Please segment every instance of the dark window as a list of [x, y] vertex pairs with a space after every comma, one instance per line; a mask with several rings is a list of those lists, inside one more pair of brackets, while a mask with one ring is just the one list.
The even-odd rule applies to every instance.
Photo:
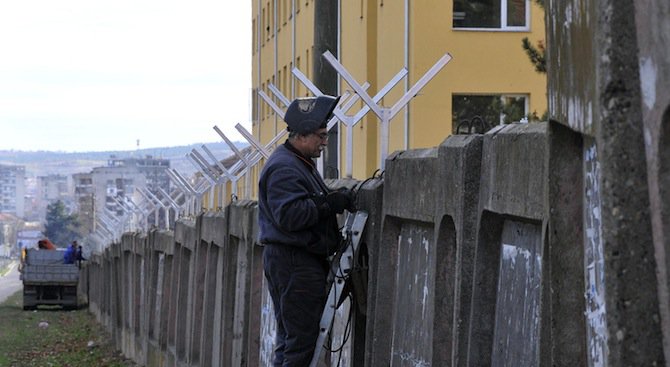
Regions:
[[525, 28], [528, 26], [527, 21], [529, 3], [528, 0], [454, 0], [453, 5], [453, 28], [460, 28], [506, 29], [513, 28]]
[[478, 95], [454, 94], [452, 97], [452, 133], [458, 133], [477, 132], [481, 133], [486, 131], [492, 127], [504, 123], [508, 123], [517, 122], [527, 117], [527, 96], [487, 95]]

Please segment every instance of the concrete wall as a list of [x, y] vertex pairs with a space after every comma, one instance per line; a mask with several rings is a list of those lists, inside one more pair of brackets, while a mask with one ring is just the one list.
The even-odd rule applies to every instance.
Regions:
[[[663, 190], [668, 178], [667, 155], [663, 147], [669, 100], [668, 78], [670, 66], [667, 47], [670, 43], [670, 10], [667, 1], [649, 0], [638, 1], [608, 0], [589, 2], [570, 0], [552, 0], [547, 3], [547, 27], [550, 117], [577, 133], [575, 146], [582, 151], [582, 190], [573, 194], [581, 194], [583, 209], [585, 276], [587, 331], [587, 358], [590, 365], [662, 365], [670, 359], [670, 312], [668, 290], [668, 257], [667, 215], [663, 213], [668, 199]], [[555, 187], [560, 192], [567, 192], [571, 184], [564, 187]], [[564, 133], [564, 138], [571, 140], [570, 133]]]
[[[502, 126], [482, 135], [454, 135], [436, 148], [397, 152], [388, 158], [385, 176], [360, 183], [352, 181], [331, 181], [330, 186], [360, 186], [357, 202], [369, 215], [359, 254], [360, 268], [352, 285], [353, 299], [337, 314], [333, 348], [344, 343], [342, 356], [325, 353], [326, 365], [361, 366], [616, 365], [613, 345], [636, 351], [615, 358], [663, 362], [660, 321], [640, 329], [635, 325], [659, 315], [656, 294], [620, 305], [612, 304], [610, 287], [644, 295], [647, 289], [636, 281], [633, 287], [618, 280], [627, 276], [612, 268], [610, 238], [602, 211], [608, 198], [602, 186], [604, 171], [597, 140], [556, 122]], [[274, 314], [265, 288], [261, 260], [262, 247], [257, 244], [256, 202], [239, 200], [220, 212], [203, 213], [193, 221], [181, 220], [174, 232], [152, 232], [148, 235], [127, 234], [88, 265], [89, 298], [92, 311], [110, 331], [121, 351], [139, 363], [151, 366], [269, 366], [274, 340]], [[617, 319], [630, 325], [626, 331], [612, 330], [612, 314], [639, 301], [636, 319]], [[628, 332], [641, 338], [627, 339]]]

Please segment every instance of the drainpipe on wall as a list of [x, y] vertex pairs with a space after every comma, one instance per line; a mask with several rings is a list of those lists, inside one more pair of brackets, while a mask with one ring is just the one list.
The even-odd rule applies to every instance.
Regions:
[[[337, 84], [338, 76], [336, 71], [332, 67], [322, 56], [325, 51], [329, 51], [335, 55], [339, 55], [338, 48], [338, 1], [314, 1], [314, 35], [313, 66], [313, 82], [324, 94], [337, 95], [338, 91]], [[339, 176], [338, 171], [338, 155], [339, 148], [336, 143], [329, 144], [325, 152], [323, 173], [325, 178], [336, 178]], [[336, 124], [329, 132], [329, 142], [338, 142], [338, 128]]]

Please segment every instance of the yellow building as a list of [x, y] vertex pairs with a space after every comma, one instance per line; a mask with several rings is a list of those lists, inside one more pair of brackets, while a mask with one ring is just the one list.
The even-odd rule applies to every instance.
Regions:
[[[535, 70], [521, 46], [523, 37], [528, 37], [533, 44], [544, 39], [544, 12], [533, 0], [423, 0], [419, 1], [399, 0], [339, 0], [339, 49], [333, 53], [352, 76], [360, 83], [369, 82], [368, 94], [374, 95], [405, 67], [409, 74], [380, 103], [385, 107], [391, 107], [447, 52], [453, 58], [390, 123], [388, 151], [436, 146], [453, 133], [460, 122], [481, 116], [489, 126], [534, 115], [541, 116], [546, 110], [546, 77]], [[314, 0], [252, 0], [253, 32], [252, 82], [254, 90], [253, 107], [253, 135], [265, 145], [285, 127], [281, 118], [258, 95], [258, 90], [272, 96], [269, 86], [274, 85], [289, 99], [309, 95], [305, 86], [290, 73], [294, 66], [313, 81]], [[364, 179], [380, 167], [380, 124], [377, 116], [370, 111], [353, 129], [353, 178]], [[329, 142], [340, 146], [338, 169], [341, 176], [345, 176], [345, 131], [340, 127], [339, 139]], [[340, 79], [340, 94], [352, 89], [344, 80]], [[360, 103], [347, 114], [354, 114], [361, 107]], [[275, 104], [282, 105], [275, 97]]]

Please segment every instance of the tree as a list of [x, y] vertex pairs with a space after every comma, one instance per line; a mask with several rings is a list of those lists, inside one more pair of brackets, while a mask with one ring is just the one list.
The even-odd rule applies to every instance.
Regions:
[[60, 247], [65, 247], [74, 240], [78, 240], [81, 236], [78, 230], [80, 223], [76, 215], [67, 213], [65, 206], [62, 201], [59, 200], [47, 206], [45, 229], [45, 236], [50, 239], [50, 241]]
[[524, 37], [522, 40], [522, 46], [524, 50], [528, 56], [531, 62], [535, 66], [535, 70], [540, 73], [546, 73], [546, 52], [543, 41], [538, 41], [537, 46], [532, 45], [528, 38]]
[[[540, 73], [546, 73], [546, 51], [544, 43], [542, 40], [538, 41], [537, 46], [534, 46], [526, 36], [522, 40], [522, 47], [528, 56], [531, 62], [534, 66], [536, 71]], [[544, 0], [535, 0], [535, 1], [544, 11]]]

